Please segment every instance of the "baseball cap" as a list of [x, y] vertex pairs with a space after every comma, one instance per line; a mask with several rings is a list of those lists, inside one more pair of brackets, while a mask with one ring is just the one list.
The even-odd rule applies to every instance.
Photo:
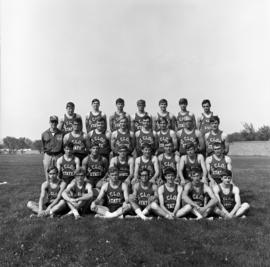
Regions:
[[146, 103], [145, 100], [141, 99], [137, 101], [137, 106], [144, 105], [144, 107]]
[[51, 117], [50, 115], [50, 122], [54, 122], [54, 121], [58, 122], [58, 117], [56, 115], [52, 115]]

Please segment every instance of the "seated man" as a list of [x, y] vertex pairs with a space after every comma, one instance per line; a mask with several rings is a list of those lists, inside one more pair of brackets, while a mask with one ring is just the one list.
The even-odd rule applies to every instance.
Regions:
[[[183, 194], [183, 200], [184, 200], [186, 204], [184, 207], [186, 209], [186, 213], [191, 213], [195, 215], [197, 220], [207, 217], [216, 205], [218, 201], [217, 200], [215, 196], [210, 187], [201, 181], [202, 176], [201, 169], [197, 168], [193, 168], [191, 172], [191, 182], [185, 185], [184, 191]], [[211, 199], [206, 203], [208, 197], [209, 198]]]
[[157, 186], [149, 181], [150, 179], [150, 172], [147, 168], [143, 169], [139, 172], [139, 182], [138, 182], [134, 185], [133, 192], [130, 196], [129, 199], [131, 206], [138, 217], [144, 220], [149, 220], [153, 218], [151, 217], [147, 217], [152, 210], [155, 214], [165, 217], [166, 217], [167, 214], [159, 207], [157, 203], [158, 199]]
[[[46, 216], [50, 215], [50, 217], [53, 217], [55, 213], [59, 211], [65, 206], [65, 202], [61, 199], [61, 195], [64, 189], [66, 184], [61, 182], [58, 178], [58, 169], [55, 166], [51, 167], [47, 170], [48, 174], [48, 181], [43, 182], [41, 186], [41, 191], [39, 200], [39, 204], [33, 201], [29, 201], [26, 206], [35, 213], [36, 213], [38, 217]], [[29, 215], [32, 217], [33, 215], [34, 214]], [[46, 197], [47, 201], [45, 202]]]
[[183, 192], [183, 188], [181, 185], [175, 184], [176, 175], [176, 171], [172, 168], [168, 167], [164, 172], [166, 183], [158, 188], [158, 193], [160, 206], [161, 208], [164, 212], [164, 214], [159, 214], [167, 219], [173, 220], [172, 219], [181, 217], [185, 215], [187, 211], [186, 212], [186, 207], [184, 207], [180, 209], [182, 192]]
[[250, 206], [248, 203], [241, 203], [240, 195], [240, 191], [239, 188], [232, 183], [232, 172], [229, 170], [227, 170], [222, 173], [222, 177], [221, 178], [222, 182], [220, 184], [213, 186], [213, 190], [218, 200], [219, 201], [217, 206], [214, 211], [217, 214], [223, 218], [228, 219], [239, 217], [245, 218], [246, 216], [244, 215], [248, 210]]
[[79, 211], [83, 208], [88, 205], [88, 208], [93, 195], [92, 188], [92, 187], [90, 183], [85, 182], [85, 177], [86, 177], [84, 169], [80, 167], [80, 168], [75, 171], [75, 178], [67, 187], [63, 192], [62, 195], [66, 203], [70, 209], [70, 212], [66, 215], [71, 215], [73, 214], [76, 220], [80, 218], [80, 216]]
[[[109, 170], [109, 181], [104, 184], [103, 185], [96, 200], [93, 201], [91, 205], [91, 210], [97, 213], [95, 217], [104, 218], [122, 218], [125, 212], [130, 209], [130, 205], [128, 203], [128, 189], [126, 183], [122, 183], [119, 179], [119, 172], [117, 168], [111, 167]], [[105, 198], [104, 205], [99, 205], [103, 198]]]

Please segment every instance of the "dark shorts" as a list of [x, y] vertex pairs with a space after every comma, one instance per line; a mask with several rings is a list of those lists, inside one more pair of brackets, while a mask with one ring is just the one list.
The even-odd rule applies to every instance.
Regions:
[[123, 204], [109, 204], [111, 205], [107, 205], [107, 209], [108, 208], [110, 212], [114, 212], [115, 211], [121, 207], [122, 207]]
[[72, 177], [65, 177], [61, 179], [68, 185], [74, 178], [74, 176], [70, 176]]

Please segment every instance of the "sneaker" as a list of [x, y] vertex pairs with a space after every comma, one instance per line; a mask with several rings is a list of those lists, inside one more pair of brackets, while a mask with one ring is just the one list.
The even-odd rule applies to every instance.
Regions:
[[36, 218], [37, 216], [37, 214], [30, 214], [29, 218]]

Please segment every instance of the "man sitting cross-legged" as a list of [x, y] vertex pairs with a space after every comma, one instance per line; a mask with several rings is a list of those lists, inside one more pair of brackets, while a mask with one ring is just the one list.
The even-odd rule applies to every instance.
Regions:
[[237, 217], [241, 217], [245, 218], [245, 214], [251, 206], [247, 203], [241, 203], [240, 192], [239, 188], [232, 183], [232, 172], [229, 170], [227, 170], [222, 173], [222, 177], [221, 178], [222, 182], [220, 184], [213, 186], [213, 190], [218, 200], [219, 201], [217, 206], [214, 211], [217, 214], [223, 218], [228, 219], [234, 218]]
[[[191, 213], [195, 215], [197, 220], [207, 217], [216, 205], [217, 204], [217, 200], [215, 196], [210, 187], [201, 181], [202, 176], [201, 169], [199, 168], [195, 168], [191, 170], [191, 182], [187, 183], [184, 188], [183, 196], [183, 200], [187, 204], [183, 207], [186, 208], [187, 213]], [[209, 196], [210, 200], [206, 203], [207, 197], [205, 196]]]
[[[91, 206], [91, 210], [97, 213], [95, 217], [106, 218], [115, 218], [119, 217], [121, 218], [124, 213], [130, 209], [130, 205], [128, 202], [128, 191], [127, 184], [124, 182], [122, 183], [119, 178], [119, 172], [117, 168], [111, 167], [109, 170], [109, 181], [102, 185], [101, 189], [97, 198], [97, 199], [92, 202]], [[100, 206], [100, 202], [104, 199], [104, 204]]]
[[[48, 181], [43, 182], [41, 186], [41, 191], [40, 195], [39, 202], [37, 203], [33, 201], [29, 201], [26, 206], [35, 213], [39, 217], [51, 215], [49, 216], [53, 217], [55, 213], [59, 211], [65, 206], [65, 202], [61, 198], [62, 191], [63, 191], [66, 185], [65, 183], [61, 182], [59, 178], [58, 177], [58, 170], [54, 165], [47, 170], [48, 174]], [[47, 202], [45, 202], [46, 196], [47, 198]]]
[[159, 201], [161, 209], [164, 211], [164, 215], [160, 214], [162, 216], [166, 218], [171, 220], [175, 218], [183, 217], [186, 213], [186, 207], [184, 207], [180, 208], [181, 204], [181, 198], [183, 190], [183, 188], [181, 185], [175, 184], [176, 175], [176, 171], [173, 168], [169, 167], [167, 168], [166, 168], [164, 172], [164, 176], [166, 181], [165, 184], [160, 186], [158, 190]]
[[79, 213], [82, 209], [88, 205], [88, 208], [93, 197], [93, 193], [91, 184], [85, 181], [86, 175], [85, 170], [81, 167], [75, 171], [75, 178], [67, 187], [64, 191], [63, 190], [62, 196], [66, 202], [66, 203], [70, 209], [70, 212], [66, 215], [74, 215], [75, 219], [79, 219], [80, 218], [80, 214]]
[[[157, 203], [158, 199], [157, 186], [149, 181], [150, 179], [150, 172], [148, 169], [144, 168], [139, 173], [139, 182], [136, 183], [133, 188], [133, 192], [130, 196], [129, 199], [131, 206], [136, 214], [138, 215], [134, 217], [138, 217], [144, 220], [149, 220], [153, 218], [151, 217], [147, 217], [151, 211], [156, 214], [161, 216], [166, 217], [167, 213], [160, 208]], [[130, 217], [132, 216], [128, 216], [126, 217]]]

